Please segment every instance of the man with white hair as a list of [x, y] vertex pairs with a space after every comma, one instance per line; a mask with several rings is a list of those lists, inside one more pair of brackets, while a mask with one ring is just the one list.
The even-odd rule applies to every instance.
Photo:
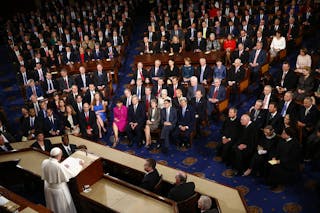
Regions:
[[188, 100], [191, 100], [194, 96], [195, 98], [196, 91], [199, 90], [203, 93], [201, 94], [205, 94], [205, 90], [203, 86], [202, 85], [198, 83], [198, 80], [196, 76], [192, 76], [190, 79], [190, 84], [191, 84], [188, 88], [187, 96]]
[[77, 212], [70, 193], [67, 183], [70, 179], [76, 176], [81, 170], [83, 165], [83, 161], [79, 161], [80, 166], [76, 167], [72, 169], [69, 169], [70, 165], [64, 164], [59, 163], [62, 157], [62, 151], [59, 147], [54, 147], [50, 152], [50, 158], [43, 161], [41, 166], [42, 170], [42, 178], [44, 181], [44, 190], [47, 209], [48, 208], [56, 213], [64, 213], [66, 212], [71, 213], [75, 213]]
[[198, 201], [198, 207], [201, 211], [201, 213], [218, 213], [217, 209], [213, 208], [212, 210], [212, 202], [211, 198], [205, 195], [201, 195]]
[[194, 188], [195, 190], [195, 186], [194, 182], [187, 182], [187, 175], [185, 172], [179, 171], [178, 172], [175, 177], [176, 183], [175, 181], [175, 186], [170, 190], [168, 194], [168, 198], [173, 200], [177, 202], [185, 200], [192, 196], [195, 193]]

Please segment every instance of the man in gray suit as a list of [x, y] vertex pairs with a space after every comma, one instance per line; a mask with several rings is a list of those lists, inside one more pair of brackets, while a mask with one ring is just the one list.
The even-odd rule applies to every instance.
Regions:
[[171, 101], [168, 99], [167, 98], [164, 102], [164, 106], [165, 106], [161, 111], [161, 123], [162, 127], [161, 134], [160, 138], [163, 143], [164, 141], [164, 146], [162, 146], [162, 151], [163, 153], [167, 153], [170, 141], [170, 134], [174, 129], [176, 125], [177, 121], [177, 113], [175, 108], [171, 106]]
[[198, 80], [196, 76], [192, 76], [190, 80], [190, 84], [192, 84], [188, 87], [187, 98], [190, 101], [194, 96], [195, 98], [195, 94], [197, 90], [200, 90], [202, 94], [205, 94], [205, 90], [203, 86], [200, 84], [198, 84]]

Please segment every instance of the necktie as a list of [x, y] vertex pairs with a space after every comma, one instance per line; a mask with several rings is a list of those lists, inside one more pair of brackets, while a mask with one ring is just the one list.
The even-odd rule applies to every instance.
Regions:
[[214, 91], [213, 98], [214, 99], [216, 99], [218, 95], [218, 92], [219, 88], [217, 86]]
[[136, 110], [137, 106], [135, 104], [134, 106], [134, 113], [136, 113]]
[[305, 115], [306, 117], [309, 111], [309, 109], [306, 109], [305, 111]]
[[292, 27], [290, 24], [289, 29], [287, 35], [287, 36], [288, 41], [290, 38]]
[[126, 106], [127, 108], [130, 104], [130, 98], [127, 98]]
[[64, 78], [65, 84], [67, 89], [69, 89], [69, 85], [67, 80], [68, 79]]
[[33, 95], [37, 96], [36, 89], [35, 87], [32, 87], [32, 91]]
[[84, 87], [86, 87], [86, 80], [85, 75], [82, 75], [82, 79]]
[[255, 122], [258, 116], [259, 112], [258, 110], [255, 110], [254, 116], [254, 120]]
[[141, 92], [141, 88], [139, 86], [137, 89], [137, 95], [140, 100]]
[[174, 92], [173, 97], [176, 97], [176, 85], [174, 85], [173, 88], [174, 88]]
[[141, 76], [142, 81], [144, 81], [144, 77], [142, 72], [143, 71], [139, 70], [140, 78]]
[[26, 73], [23, 73], [22, 75], [23, 77], [24, 85], [27, 85], [27, 78]]
[[205, 68], [203, 67], [201, 67], [200, 81], [201, 84], [203, 81], [204, 72]]
[[282, 117], [284, 117], [286, 113], [287, 108], [287, 104], [289, 103], [285, 102], [281, 112]]
[[166, 109], [166, 121], [169, 122], [170, 110], [170, 108]]
[[89, 121], [89, 117], [88, 112], [86, 112], [85, 116], [87, 123]]
[[80, 113], [82, 111], [82, 107], [81, 103], [78, 103], [78, 108]]
[[33, 128], [34, 126], [34, 118], [30, 118], [30, 127]]
[[158, 72], [158, 68], [155, 68], [155, 76], [157, 76]]
[[257, 64], [256, 63], [260, 50], [256, 50], [255, 57], [253, 63], [253, 64]]
[[263, 102], [263, 109], [267, 109], [268, 107], [267, 103], [268, 99], [268, 95], [265, 95]]
[[182, 108], [182, 115], [184, 118], [185, 114], [186, 108], [184, 108], [186, 107]]
[[148, 111], [149, 107], [150, 103], [149, 105], [150, 101], [149, 103], [149, 97], [147, 97], [146, 100], [146, 111]]
[[283, 87], [285, 77], [287, 73], [288, 72], [283, 72], [283, 73], [281, 81], [281, 87]]

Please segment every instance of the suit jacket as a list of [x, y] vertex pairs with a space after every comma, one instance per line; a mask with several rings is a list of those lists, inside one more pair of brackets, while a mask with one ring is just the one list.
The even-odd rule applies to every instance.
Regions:
[[[76, 85], [77, 85], [79, 90], [82, 88], [84, 88], [84, 83], [82, 79], [81, 74], [80, 74], [76, 76], [75, 81]], [[86, 81], [85, 79], [86, 87], [90, 86], [88, 85], [92, 83], [93, 83], [91, 78], [90, 75], [85, 74], [85, 77]]]
[[93, 130], [93, 134], [96, 135], [98, 135], [98, 129], [96, 115], [94, 111], [89, 110], [89, 117], [88, 121], [86, 120], [85, 113], [82, 111], [80, 114], [79, 118], [80, 130], [82, 134], [87, 135], [86, 131], [89, 127]]
[[272, 117], [270, 112], [268, 112], [266, 118], [265, 126], [270, 125], [274, 128], [275, 133], [280, 134], [281, 134], [282, 131], [283, 121], [281, 114], [278, 112]]
[[[142, 84], [141, 86], [140, 91], [140, 100], [145, 94], [145, 88]], [[131, 91], [133, 95], [139, 95], [137, 94], [138, 90], [137, 92], [137, 86], [134, 86]]]
[[193, 40], [193, 45], [192, 49], [194, 50], [199, 49], [202, 51], [205, 51], [206, 49], [206, 40], [203, 38], [201, 38], [200, 43], [199, 43], [197, 38], [195, 38], [194, 42]]
[[170, 46], [168, 42], [167, 41], [163, 41], [162, 48], [161, 45], [161, 41], [158, 41], [155, 46], [155, 48], [154, 48], [156, 53], [160, 53], [165, 51], [168, 52], [169, 52]]
[[35, 116], [33, 128], [31, 125], [31, 121], [30, 123], [31, 118], [29, 117], [25, 119], [22, 125], [22, 132], [23, 136], [27, 136], [26, 137], [29, 135], [29, 131], [34, 129], [35, 130], [41, 130], [42, 127], [41, 124], [40, 118], [36, 117]]
[[284, 32], [286, 33], [284, 34], [286, 37], [287, 39], [287, 36], [289, 33], [292, 39], [295, 39], [299, 34], [299, 26], [296, 24], [295, 23], [291, 29], [290, 34], [289, 32], [289, 25], [290, 27], [289, 23], [285, 28]]
[[[53, 146], [50, 140], [48, 139], [44, 139], [44, 142], [45, 150], [43, 151], [50, 152], [53, 147]], [[32, 148], [36, 148], [37, 149], [42, 150], [40, 146], [36, 140], [31, 146]]]
[[159, 67], [157, 74], [156, 76], [155, 73], [155, 67], [152, 67], [150, 70], [150, 78], [157, 77], [164, 77], [164, 73], [165, 75], [164, 70], [162, 67]]
[[[207, 63], [206, 66], [204, 70], [203, 76], [203, 80], [211, 81], [212, 79], [212, 72], [210, 67]], [[201, 66], [199, 65], [197, 69], [195, 71], [195, 75], [198, 79], [198, 82], [200, 82], [201, 78], [200, 80], [201, 70]]]
[[[298, 106], [294, 100], [292, 100], [289, 105], [288, 105], [286, 110], [286, 114], [289, 114], [291, 118], [291, 116], [296, 116], [298, 111]], [[285, 102], [284, 100], [281, 100], [278, 105], [279, 111], [281, 113], [284, 106]]]
[[[37, 96], [38, 97], [44, 96], [43, 92], [41, 87], [36, 85], [35, 87]], [[27, 96], [28, 101], [33, 93], [32, 92], [32, 90], [30, 86], [29, 86], [28, 85], [26, 93], [27, 95]]]
[[283, 77], [283, 71], [279, 72], [279, 74], [275, 84], [277, 86], [285, 88], [289, 91], [290, 89], [291, 91], [294, 90], [297, 86], [297, 81], [298, 79], [295, 73], [291, 70], [289, 70], [287, 74], [285, 76], [283, 83], [283, 85], [281, 85], [282, 75]]
[[[58, 77], [59, 88], [62, 92], [64, 90], [67, 89], [67, 86], [63, 78], [61, 76], [59, 79]], [[68, 84], [70, 89], [74, 83], [74, 81], [72, 77], [70, 76], [68, 76]]]
[[98, 52], [96, 52], [95, 48], [93, 51], [92, 49], [92, 59], [97, 60], [101, 60], [106, 58], [104, 51], [101, 49], [100, 48]]
[[202, 97], [197, 104], [196, 99], [194, 96], [191, 100], [191, 104], [195, 112], [195, 116], [198, 115], [198, 119], [202, 121], [203, 119], [204, 121], [207, 115], [206, 111], [207, 103], [206, 99], [203, 97]]
[[314, 127], [318, 121], [319, 113], [319, 112], [316, 106], [314, 105], [313, 105], [307, 114], [306, 116], [305, 114], [306, 108], [303, 106], [300, 107], [298, 120], [303, 123], [306, 124], [306, 127]]
[[249, 52], [244, 50], [239, 57], [239, 50], [234, 50], [236, 51], [233, 51], [231, 55], [232, 59], [232, 61], [235, 61], [235, 59], [239, 58], [243, 64], [247, 64], [249, 60]]
[[138, 126], [143, 127], [146, 121], [146, 114], [145, 109], [143, 104], [139, 103], [138, 104], [136, 111], [137, 112], [134, 112], [134, 108], [133, 104], [130, 105], [128, 111], [128, 124], [132, 122], [134, 123], [138, 123]]
[[69, 59], [67, 56], [67, 52], [64, 52], [62, 56], [63, 63], [66, 64], [72, 62], [77, 62], [78, 59], [76, 54], [75, 52], [71, 52], [70, 55]]
[[[62, 152], [63, 156], [61, 156], [65, 159], [69, 157], [70, 156], [65, 148], [62, 143], [57, 146], [62, 150]], [[77, 148], [78, 147], [74, 144], [69, 144], [70, 150], [71, 150], [71, 154], [75, 152]]]
[[235, 81], [236, 83], [240, 83], [243, 79], [244, 81], [245, 75], [245, 71], [243, 67], [244, 66], [240, 66], [237, 72], [238, 73], [235, 73], [236, 69], [234, 65], [233, 64], [228, 72], [227, 70], [227, 81]]
[[192, 182], [189, 182], [174, 186], [169, 192], [168, 194], [168, 198], [173, 200], [177, 202], [185, 200], [192, 196], [195, 192], [194, 190], [195, 188], [195, 184]]
[[[64, 127], [62, 128], [67, 127], [71, 128], [71, 125], [69, 121], [68, 120], [68, 116], [63, 116], [63, 121], [62, 126]], [[72, 115], [73, 125], [75, 125], [75, 126], [79, 124], [78, 116], [76, 115]], [[79, 113], [78, 106], [77, 108], [76, 106], [75, 111], [78, 111]]]
[[266, 118], [267, 111], [262, 109], [260, 110], [259, 111], [256, 117], [256, 119], [254, 115], [255, 115], [256, 111], [255, 109], [254, 109], [252, 110], [251, 110], [249, 115], [250, 115], [251, 120], [258, 130], [259, 129], [260, 129], [264, 127]]
[[[218, 93], [216, 99], [219, 99], [217, 100], [222, 101], [226, 99], [226, 88], [224, 86], [220, 85], [218, 91]], [[211, 86], [210, 87], [209, 91], [207, 95], [207, 99], [212, 98], [214, 94], [215, 88], [217, 88], [213, 85]]]
[[225, 28], [225, 35], [227, 35], [231, 33], [234, 37], [237, 37], [239, 35], [239, 31], [236, 25], [234, 25], [233, 28], [232, 32], [229, 32], [232, 30], [230, 28], [232, 27], [228, 26]]
[[[265, 62], [267, 58], [266, 53], [267, 52], [263, 49], [261, 49], [256, 61], [259, 65], [260, 66], [262, 66]], [[249, 59], [249, 63], [253, 63], [255, 56], [257, 50], [254, 50], [250, 52]]]
[[[42, 88], [45, 93], [48, 94], [49, 85], [47, 80], [46, 78], [42, 85]], [[53, 79], [52, 80], [51, 78], [54, 89], [58, 91], [59, 89], [57, 81]]]
[[[141, 79], [143, 75], [143, 80], [144, 82], [146, 78], [149, 78], [149, 75], [147, 70], [143, 69], [141, 70], [142, 74]], [[135, 80], [136, 81], [138, 77], [138, 70], [135, 70], [133, 74], [133, 80]]]
[[248, 153], [253, 153], [256, 148], [257, 136], [258, 131], [253, 123], [252, 123], [246, 127], [243, 127], [238, 139], [236, 143], [236, 146], [243, 144], [247, 145], [247, 148], [244, 150]]
[[[191, 86], [189, 86], [187, 92], [187, 96], [188, 100], [191, 100], [194, 96], [195, 95], [194, 92], [194, 88]], [[199, 90], [201, 90], [202, 94], [205, 95], [205, 91], [204, 87], [200, 84], [197, 84], [197, 88], [196, 91]]]
[[93, 76], [93, 82], [95, 86], [95, 87], [105, 85], [103, 86], [107, 86], [108, 82], [108, 77], [106, 72], [104, 71], [103, 70], [101, 76], [99, 76], [99, 72], [98, 71], [94, 71]]
[[[117, 57], [118, 56], [118, 52], [115, 47], [112, 47], [111, 45], [113, 56], [113, 57]], [[106, 51], [105, 57], [107, 58], [111, 58], [109, 54], [111, 53], [111, 51], [107, 46], [105, 51]]]
[[188, 132], [192, 132], [194, 128], [195, 120], [195, 114], [193, 109], [191, 105], [188, 104], [186, 110], [185, 109], [185, 114], [183, 117], [182, 111], [182, 107], [179, 107], [177, 114], [178, 119], [177, 120], [177, 127], [181, 125], [184, 126], [188, 126]]
[[[23, 86], [24, 85], [23, 74], [21, 72], [17, 72], [16, 79], [17, 77], [17, 81], [20, 86]], [[32, 73], [31, 73], [27, 71], [26, 74], [26, 81], [28, 81], [28, 80], [33, 78], [33, 77]]]
[[47, 116], [44, 120], [44, 127], [45, 133], [47, 136], [51, 136], [50, 135], [49, 131], [52, 130], [56, 131], [59, 130], [61, 134], [62, 130], [61, 125], [61, 121], [59, 117], [55, 115], [53, 116], [54, 122], [52, 123]]
[[140, 187], [146, 189], [150, 191], [153, 191], [154, 188], [159, 181], [160, 179], [160, 177], [158, 172], [155, 168], [155, 170], [151, 172], [146, 174], [143, 179], [140, 185]]
[[239, 37], [237, 40], [237, 45], [241, 43], [244, 45], [244, 49], [248, 48], [251, 49], [252, 47], [252, 41], [250, 37], [248, 36], [247, 35], [245, 39], [243, 42], [242, 37]]
[[[169, 122], [171, 122], [171, 123], [174, 128], [177, 122], [177, 112], [175, 108], [174, 107], [170, 107]], [[166, 123], [166, 108], [162, 108], [161, 111], [161, 124], [162, 126], [165, 121]]]
[[[167, 90], [168, 88], [168, 95], [171, 97], [175, 96], [174, 95], [174, 91], [173, 84], [169, 84]], [[185, 90], [184, 86], [180, 85], [182, 84], [178, 84], [176, 89], [181, 89], [181, 90], [184, 96]]]

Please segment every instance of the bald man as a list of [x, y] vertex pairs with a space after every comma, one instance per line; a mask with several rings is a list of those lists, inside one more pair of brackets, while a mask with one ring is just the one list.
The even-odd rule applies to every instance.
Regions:
[[234, 175], [243, 174], [245, 167], [246, 169], [249, 165], [249, 161], [257, 147], [257, 133], [258, 131], [255, 126], [252, 122], [249, 115], [245, 114], [243, 115], [242, 115], [240, 120], [241, 124], [243, 127], [240, 137], [235, 144], [233, 148], [234, 148], [234, 155], [232, 159], [233, 160], [232, 165], [234, 171]]
[[176, 174], [175, 178], [176, 182], [175, 181], [175, 186], [170, 190], [168, 194], [168, 198], [173, 200], [177, 202], [185, 200], [192, 196], [195, 192], [195, 184], [192, 182], [187, 182], [187, 174], [184, 172], [180, 171]]

